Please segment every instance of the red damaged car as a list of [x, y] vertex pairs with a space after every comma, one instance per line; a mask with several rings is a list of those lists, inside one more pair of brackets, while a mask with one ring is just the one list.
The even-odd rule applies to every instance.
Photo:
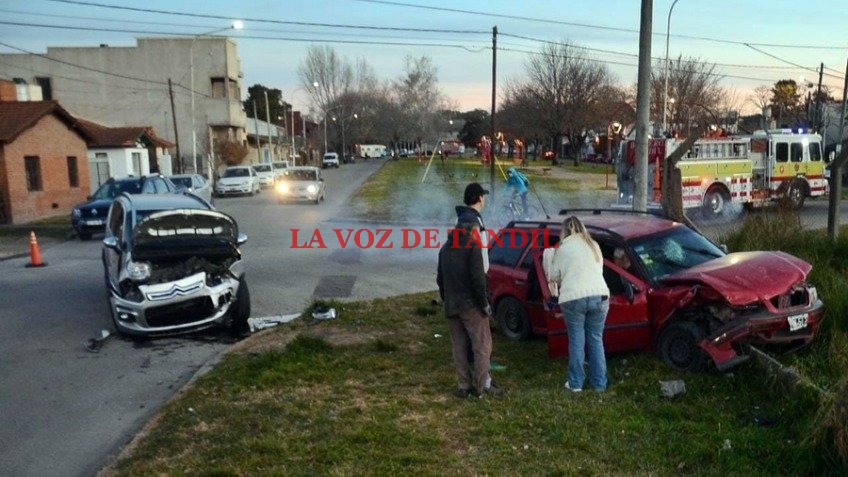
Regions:
[[[824, 314], [824, 305], [806, 279], [812, 267], [805, 261], [783, 252], [750, 252], [728, 253], [688, 226], [656, 215], [626, 211], [562, 210], [557, 218], [513, 222], [490, 239], [488, 282], [497, 327], [509, 338], [519, 340], [535, 335], [547, 336], [550, 356], [565, 356], [568, 348], [566, 330], [560, 310], [547, 285], [542, 265], [542, 249], [558, 244], [560, 224], [566, 215], [578, 215], [600, 246], [604, 256], [604, 275], [612, 294], [603, 338], [607, 353], [638, 350], [655, 350], [661, 359], [679, 369], [693, 371], [705, 369], [711, 363], [722, 372], [748, 359], [739, 347], [741, 343], [801, 346], [812, 340]], [[626, 260], [613, 261], [616, 250], [625, 256]]]

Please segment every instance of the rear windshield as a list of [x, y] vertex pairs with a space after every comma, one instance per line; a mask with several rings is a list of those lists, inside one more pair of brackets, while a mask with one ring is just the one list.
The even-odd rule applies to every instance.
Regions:
[[270, 172], [273, 170], [272, 169], [271, 165], [267, 164], [262, 164], [264, 165], [255, 165], [254, 168], [257, 172]]
[[133, 194], [141, 194], [141, 180], [130, 180], [128, 181], [114, 181], [105, 183], [91, 196], [95, 199], [113, 199], [122, 193], [127, 192]]
[[188, 188], [192, 187], [192, 181], [190, 177], [171, 177], [170, 180], [176, 185]]

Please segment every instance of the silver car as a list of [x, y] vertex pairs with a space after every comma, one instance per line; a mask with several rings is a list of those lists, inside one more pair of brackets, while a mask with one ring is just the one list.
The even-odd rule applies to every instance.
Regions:
[[249, 330], [247, 321], [251, 310], [249, 293], [239, 247], [246, 242], [247, 237], [239, 233], [235, 220], [227, 214], [211, 209], [209, 203], [195, 196], [183, 194], [138, 195], [122, 194], [113, 201], [108, 214], [106, 236], [103, 240], [102, 256], [112, 320], [118, 333], [140, 336], [188, 332], [216, 326], [228, 326], [235, 334], [242, 334]]
[[295, 201], [310, 201], [316, 204], [325, 199], [326, 193], [326, 188], [321, 169], [310, 166], [288, 167], [278, 179], [275, 186], [275, 192], [278, 202]]
[[213, 188], [210, 182], [205, 179], [201, 174], [176, 174], [178, 175], [167, 176], [177, 187], [199, 196], [208, 202], [212, 201]]

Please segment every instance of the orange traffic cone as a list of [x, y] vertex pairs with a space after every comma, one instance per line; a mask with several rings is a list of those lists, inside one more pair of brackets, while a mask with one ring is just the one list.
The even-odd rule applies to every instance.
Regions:
[[30, 263], [25, 266], [28, 267], [42, 267], [47, 265], [47, 262], [42, 262], [40, 250], [35, 233], [31, 230], [30, 237]]

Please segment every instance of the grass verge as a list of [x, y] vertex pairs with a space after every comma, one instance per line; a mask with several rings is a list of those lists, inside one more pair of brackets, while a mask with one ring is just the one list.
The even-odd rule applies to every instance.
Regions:
[[[456, 399], [450, 394], [455, 386], [447, 324], [440, 307], [430, 304], [435, 295], [428, 293], [337, 305], [338, 319], [314, 321], [305, 318], [283, 328], [268, 330], [250, 340], [252, 345], [234, 349], [221, 364], [165, 407], [157, 423], [135, 446], [133, 455], [120, 462], [105, 475], [153, 475], [195, 473], [221, 475], [384, 475], [410, 472], [419, 475], [650, 475], [803, 474], [811, 462], [799, 449], [806, 430], [788, 397], [773, 395], [754, 366], [744, 366], [730, 375], [678, 373], [645, 353], [609, 357], [610, 390], [603, 395], [587, 391], [578, 395], [563, 390], [566, 361], [547, 359], [545, 341], [508, 342], [496, 334], [493, 359], [506, 368], [493, 374], [495, 381], [507, 391], [503, 399]], [[661, 395], [659, 380], [685, 379], [687, 393], [670, 399]]]

